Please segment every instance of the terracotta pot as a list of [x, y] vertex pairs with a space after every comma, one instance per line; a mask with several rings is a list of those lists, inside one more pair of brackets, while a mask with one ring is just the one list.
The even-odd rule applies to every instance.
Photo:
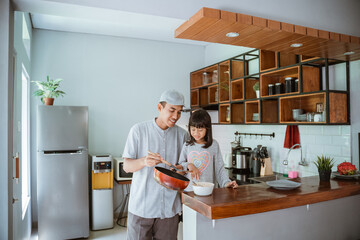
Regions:
[[55, 98], [44, 98], [44, 101], [45, 105], [53, 105], [54, 99]]
[[319, 177], [321, 182], [330, 181], [331, 171], [332, 170], [327, 171], [323, 170], [318, 170], [319, 174]]
[[155, 167], [153, 171], [153, 176], [156, 182], [157, 182], [161, 185], [169, 189], [177, 191], [181, 191], [185, 189], [188, 185], [190, 181], [189, 179], [182, 175], [168, 169], [160, 167]]

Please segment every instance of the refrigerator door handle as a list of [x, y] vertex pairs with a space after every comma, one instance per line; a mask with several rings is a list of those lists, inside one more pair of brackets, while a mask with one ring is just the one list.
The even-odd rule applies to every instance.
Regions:
[[83, 154], [84, 152], [84, 150], [82, 149], [78, 150], [70, 150], [54, 151], [39, 151], [45, 155], [60, 155], [77, 154]]

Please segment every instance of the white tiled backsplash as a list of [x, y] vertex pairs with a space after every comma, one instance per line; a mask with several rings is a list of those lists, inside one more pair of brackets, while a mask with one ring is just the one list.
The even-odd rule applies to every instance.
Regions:
[[[337, 165], [344, 161], [351, 162], [351, 128], [349, 125], [329, 126], [313, 126], [299, 125], [300, 141], [302, 148], [302, 155], [309, 164], [308, 166], [302, 166], [297, 163], [300, 161], [300, 150], [296, 149], [291, 151], [289, 158], [289, 171], [292, 167], [299, 172], [300, 177], [305, 176], [318, 175], [317, 169], [313, 162], [315, 161], [318, 155], [325, 155], [334, 158], [335, 162], [333, 169], [335, 172]], [[254, 148], [259, 144], [267, 146], [272, 162], [273, 171], [282, 172], [282, 163], [286, 156], [289, 150], [283, 147], [286, 129], [286, 125], [213, 125], [213, 136], [219, 143], [223, 155], [231, 152], [230, 142], [234, 141], [234, 134], [236, 131], [244, 133], [263, 133], [268, 134], [275, 133], [275, 138], [271, 139], [268, 137], [248, 137], [241, 136], [241, 146]], [[184, 113], [178, 124], [186, 129], [189, 117], [189, 113]], [[218, 111], [209, 111], [213, 122], [218, 122], [217, 115]]]
[[[289, 156], [289, 169], [293, 168], [299, 172], [300, 176], [318, 175], [317, 169], [313, 162], [318, 156], [323, 154], [334, 158], [335, 162], [333, 169], [335, 171], [338, 164], [344, 161], [351, 162], [350, 126], [309, 126], [299, 125], [300, 141], [302, 147], [302, 155], [309, 164], [308, 166], [301, 166], [297, 163], [300, 161], [300, 149], [292, 150]], [[286, 129], [286, 125], [213, 125], [213, 132], [214, 138], [219, 142], [221, 150], [223, 154], [231, 152], [230, 142], [234, 141], [234, 132], [253, 133], [267, 133], [265, 134], [275, 133], [275, 138], [271, 139], [268, 137], [248, 137], [241, 136], [241, 145], [253, 148], [260, 144], [267, 147], [271, 158], [274, 171], [278, 172], [282, 172], [282, 168], [281, 163], [286, 157], [289, 150], [283, 147]]]

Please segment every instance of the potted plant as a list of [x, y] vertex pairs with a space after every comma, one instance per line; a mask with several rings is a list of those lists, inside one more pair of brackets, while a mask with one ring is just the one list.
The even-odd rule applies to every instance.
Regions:
[[259, 88], [260, 90], [260, 84], [258, 80], [253, 86], [253, 89], [256, 93], [256, 98], [259, 98], [260, 97], [260, 93]]
[[330, 177], [333, 165], [334, 165], [334, 159], [323, 155], [320, 157], [321, 156], [317, 156], [317, 160], [314, 163], [318, 169], [320, 180], [321, 181], [330, 181]]
[[58, 79], [52, 80], [54, 79], [49, 79], [49, 76], [47, 76], [47, 80], [45, 81], [31, 81], [33, 82], [38, 86], [38, 90], [36, 90], [32, 95], [41, 97], [41, 101], [47, 105], [53, 105], [54, 99], [55, 98], [61, 96], [62, 96], [66, 93], [58, 89], [60, 82], [64, 79]]

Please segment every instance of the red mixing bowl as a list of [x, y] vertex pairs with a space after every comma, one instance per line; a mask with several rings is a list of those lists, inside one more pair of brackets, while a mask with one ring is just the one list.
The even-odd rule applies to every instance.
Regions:
[[188, 185], [190, 181], [188, 178], [180, 174], [165, 168], [161, 167], [155, 167], [153, 171], [153, 176], [156, 182], [165, 187], [169, 189], [177, 191], [181, 191], [185, 189]]

